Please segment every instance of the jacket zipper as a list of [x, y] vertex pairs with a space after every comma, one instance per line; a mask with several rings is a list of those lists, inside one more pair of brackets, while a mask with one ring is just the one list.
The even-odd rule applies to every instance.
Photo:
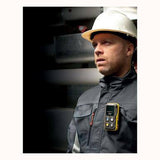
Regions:
[[96, 110], [96, 108], [92, 113], [91, 118], [89, 130], [89, 133], [87, 145], [89, 145], [91, 133], [92, 125], [93, 127], [94, 118]]

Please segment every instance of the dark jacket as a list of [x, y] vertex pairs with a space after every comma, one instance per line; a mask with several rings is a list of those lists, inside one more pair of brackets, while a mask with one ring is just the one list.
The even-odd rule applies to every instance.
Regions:
[[[110, 76], [102, 78], [97, 86], [90, 89], [85, 92], [80, 96], [76, 107], [74, 113], [73, 118], [69, 126], [68, 135], [68, 152], [94, 153], [137, 153], [137, 75], [133, 68], [122, 78], [114, 77]], [[119, 129], [116, 131], [108, 131], [104, 129], [105, 104], [109, 102], [116, 103], [120, 104], [119, 125]], [[91, 126], [90, 124], [93, 118], [93, 123]], [[96, 114], [92, 117], [93, 112]]]

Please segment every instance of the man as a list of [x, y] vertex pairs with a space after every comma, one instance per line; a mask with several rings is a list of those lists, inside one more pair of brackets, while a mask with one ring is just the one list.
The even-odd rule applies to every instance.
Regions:
[[77, 105], [74, 112], [73, 118], [69, 126], [68, 135], [68, 152], [77, 153], [137, 153], [137, 76], [135, 71], [131, 64], [132, 64], [132, 58], [136, 44], [136, 28], [132, 21], [128, 19], [125, 15], [116, 11], [110, 10], [106, 12], [104, 12], [97, 17], [91, 30], [87, 31], [82, 34], [82, 37], [91, 42], [94, 48], [95, 63], [99, 72], [104, 75], [97, 86], [88, 90], [79, 97]]

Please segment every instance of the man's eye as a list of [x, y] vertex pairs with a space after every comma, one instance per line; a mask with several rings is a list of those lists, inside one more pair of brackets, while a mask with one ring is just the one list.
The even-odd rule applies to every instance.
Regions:
[[97, 45], [97, 43], [92, 43], [93, 48], [95, 48]]
[[109, 45], [112, 43], [109, 41], [103, 41], [102, 44]]

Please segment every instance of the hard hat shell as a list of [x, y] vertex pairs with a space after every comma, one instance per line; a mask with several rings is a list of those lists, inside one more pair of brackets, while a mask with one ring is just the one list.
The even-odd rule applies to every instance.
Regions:
[[137, 31], [136, 27], [132, 21], [127, 16], [120, 12], [115, 10], [109, 10], [100, 14], [96, 19], [91, 30], [85, 31], [87, 32], [82, 33], [82, 37], [87, 40], [90, 41], [92, 41], [91, 37], [92, 33], [99, 32], [99, 31], [115, 32], [121, 33], [126, 35], [127, 36], [137, 39]]

